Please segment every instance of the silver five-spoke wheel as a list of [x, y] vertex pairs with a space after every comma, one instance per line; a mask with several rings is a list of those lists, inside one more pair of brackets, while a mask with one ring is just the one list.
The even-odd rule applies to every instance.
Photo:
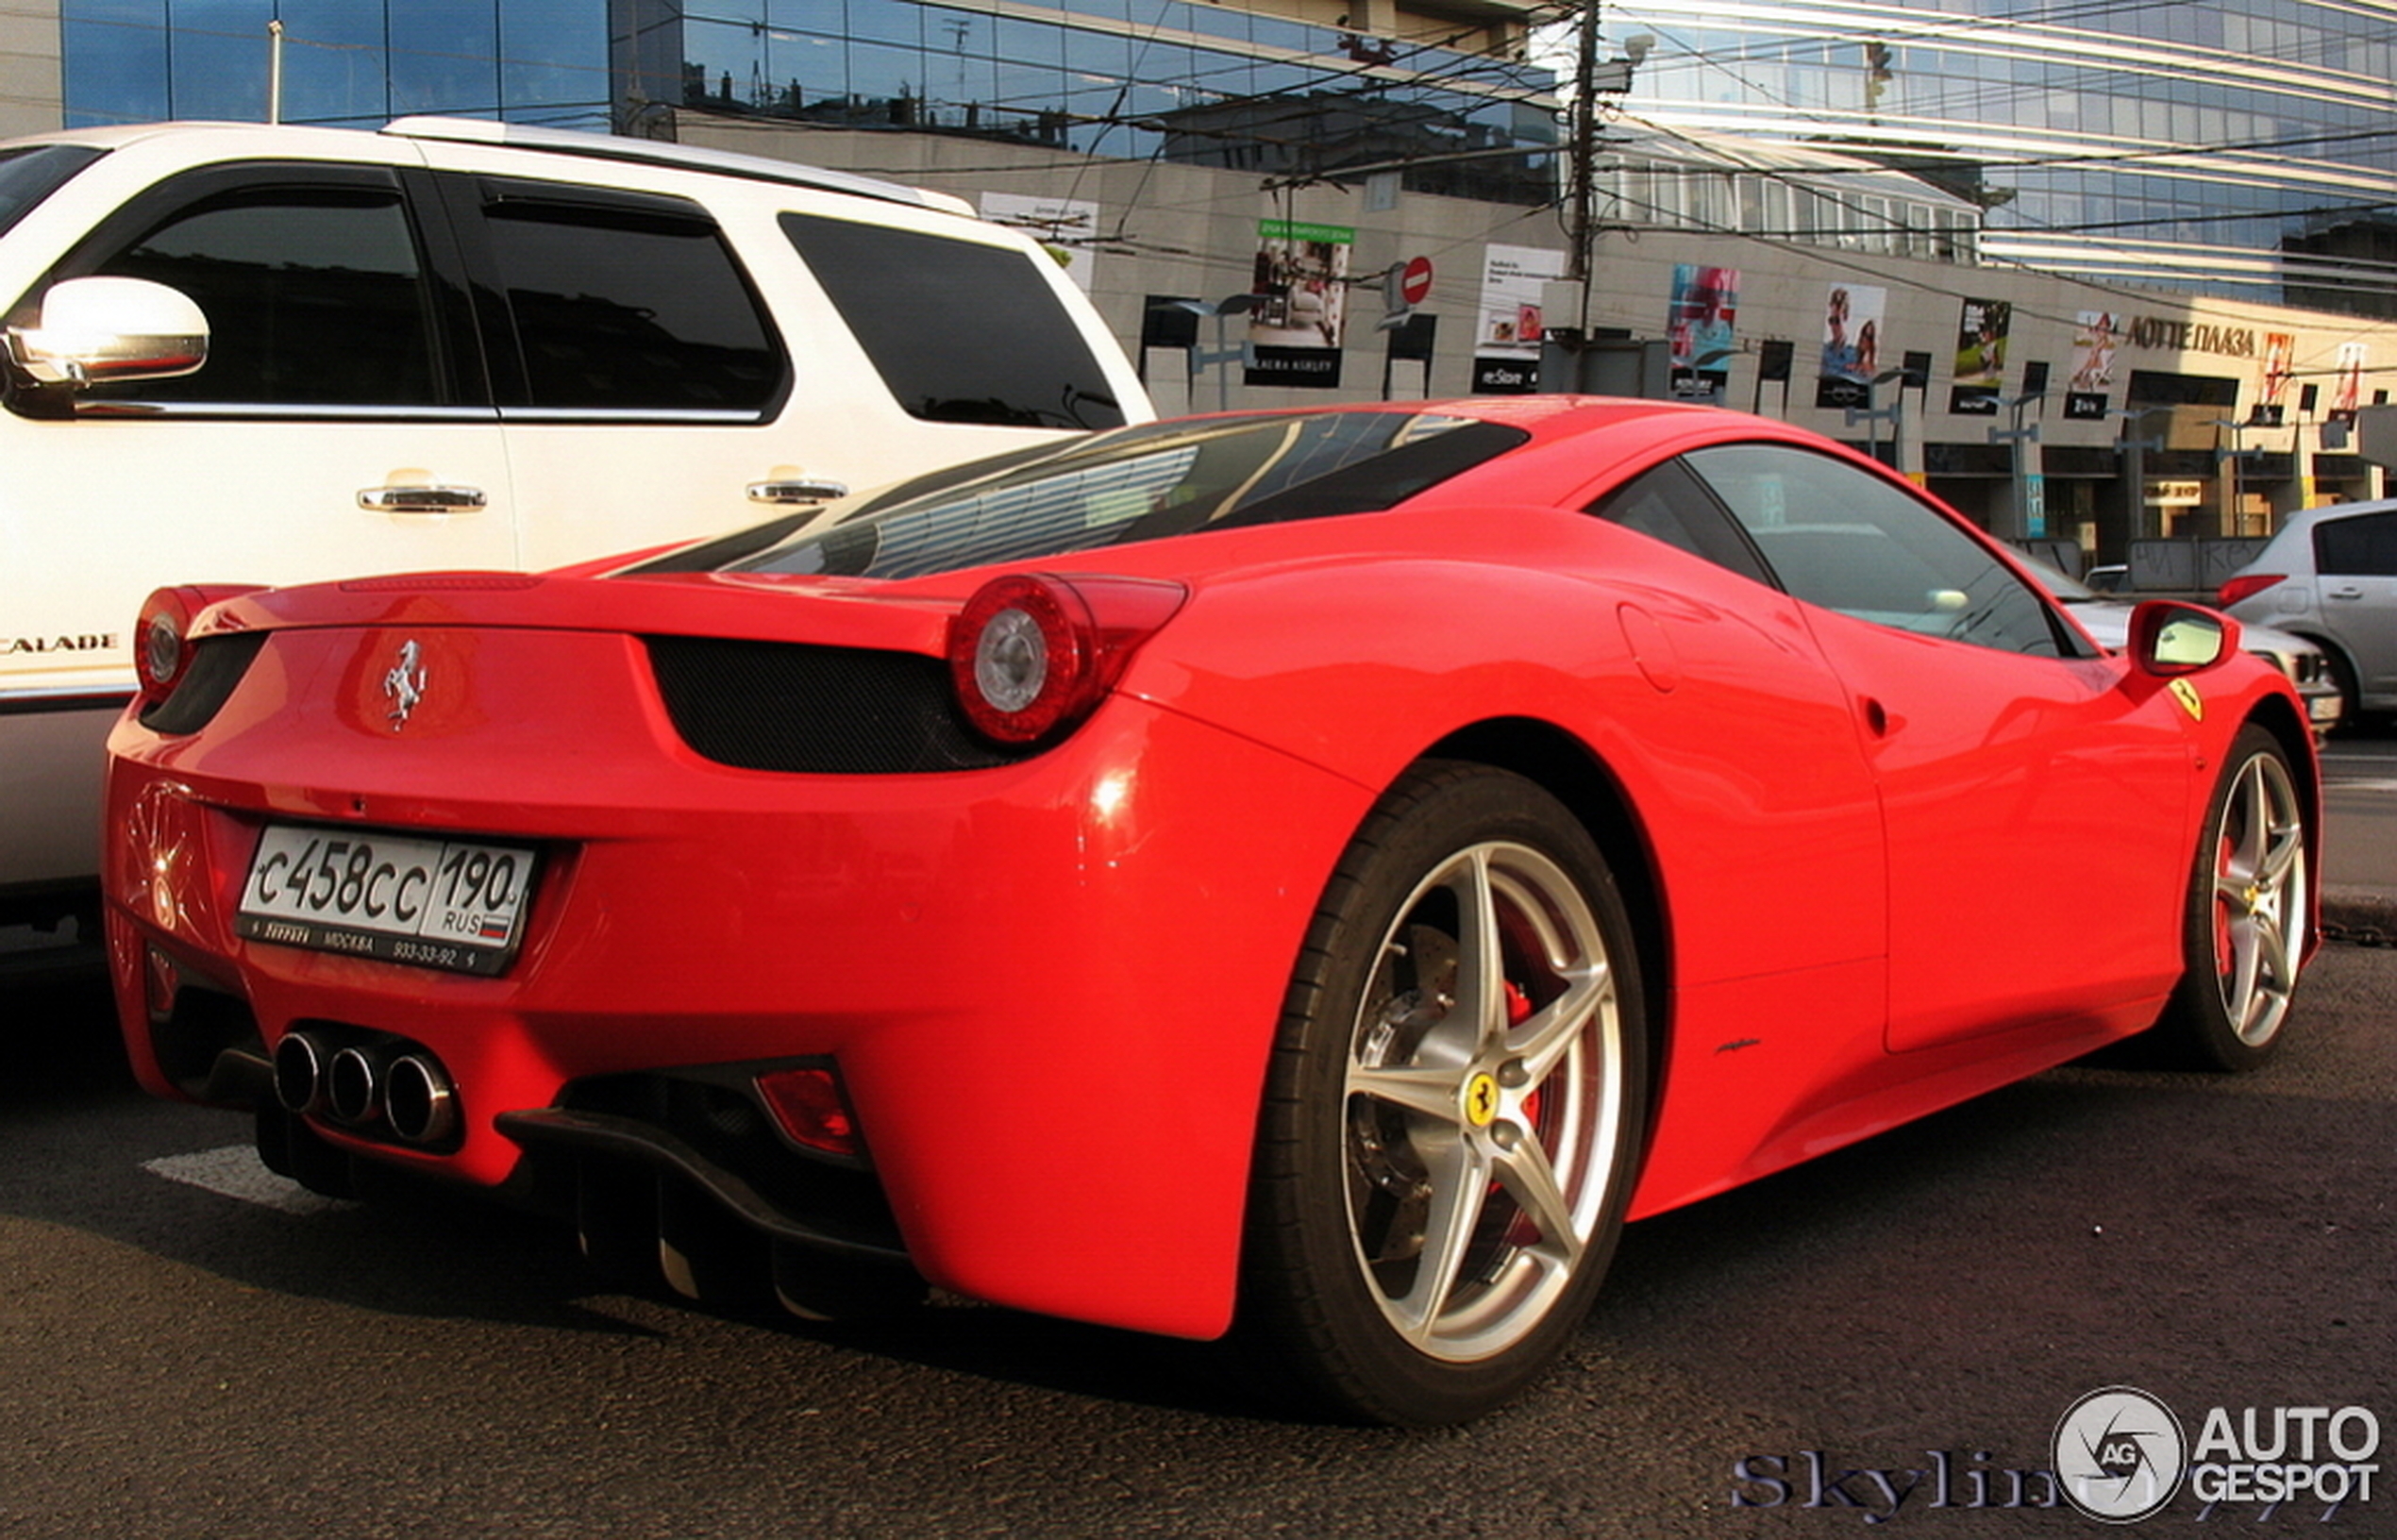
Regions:
[[1260, 1131], [1243, 1286], [1242, 1338], [1282, 1387], [1345, 1415], [1418, 1425], [1464, 1420], [1506, 1400], [1561, 1351], [1593, 1298], [1616, 1245], [1646, 1103], [1646, 1035], [1635, 940], [1622, 896], [1592, 834], [1547, 791], [1513, 774], [1465, 764], [1430, 764], [1398, 783], [1357, 834], [1326, 891], [1287, 998]]
[[1434, 1358], [1470, 1363], [1509, 1348], [1538, 1325], [1570, 1283], [1600, 1225], [1616, 1158], [1622, 1079], [1622, 1026], [1606, 944], [1589, 906], [1557, 864], [1526, 845], [1491, 842], [1462, 849], [1417, 885], [1385, 935], [1352, 1038], [1346, 1078], [1348, 1225], [1356, 1258], [1383, 1315], [1407, 1344]]
[[2176, 1058], [2204, 1067], [2245, 1071], [2265, 1063], [2282, 1040], [2294, 990], [2310, 939], [2310, 802], [2297, 780], [2287, 753], [2271, 732], [2250, 724], [2236, 738], [2208, 803], [2182, 917], [2184, 975], [2158, 1029], [2160, 1041]]
[[2257, 752], [2237, 764], [2212, 830], [2215, 858], [2213, 891], [2215, 979], [2227, 1027], [2241, 1043], [2257, 1047], [2276, 1037], [2288, 1012], [2306, 941], [2307, 871], [2304, 810], [2287, 763], [2275, 753]]

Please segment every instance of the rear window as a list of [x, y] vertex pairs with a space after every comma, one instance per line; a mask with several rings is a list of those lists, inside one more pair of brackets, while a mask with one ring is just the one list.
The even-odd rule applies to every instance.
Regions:
[[1527, 440], [1520, 428], [1459, 417], [1393, 411], [1350, 411], [1211, 419], [1148, 425], [1078, 440], [1049, 450], [1015, 454], [947, 476], [936, 490], [905, 483], [734, 566], [739, 570], [902, 578], [994, 562], [1014, 562], [1172, 535], [1386, 509]]
[[1104, 429], [1123, 425], [1125, 416], [1082, 334], [1031, 255], [1023, 250], [839, 219], [784, 213], [779, 224], [873, 364], [892, 396], [914, 417], [935, 422]]
[[26, 213], [83, 168], [101, 157], [104, 151], [86, 145], [51, 144], [29, 146], [0, 153], [0, 233], [6, 233]]

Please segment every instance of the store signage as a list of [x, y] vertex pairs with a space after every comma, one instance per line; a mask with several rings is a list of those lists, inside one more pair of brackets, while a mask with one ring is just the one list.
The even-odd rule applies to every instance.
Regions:
[[2126, 342], [2136, 348], [2247, 358], [2260, 357], [2262, 350], [2257, 332], [2247, 327], [2150, 317], [2132, 317], [2123, 335]]

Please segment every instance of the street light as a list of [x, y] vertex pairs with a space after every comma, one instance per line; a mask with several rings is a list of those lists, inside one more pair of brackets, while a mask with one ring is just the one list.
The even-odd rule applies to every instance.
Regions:
[[1212, 349], [1192, 348], [1189, 353], [1188, 377], [1195, 383], [1201, 372], [1213, 366], [1218, 370], [1218, 410], [1228, 410], [1229, 377], [1223, 366], [1235, 360], [1247, 362], [1252, 351], [1246, 340], [1237, 347], [1228, 345], [1225, 328], [1230, 318], [1249, 314], [1264, 296], [1253, 293], [1239, 293], [1211, 304], [1201, 300], [1177, 299], [1165, 302], [1154, 308], [1177, 310], [1215, 320], [1215, 346]]
[[1997, 405], [2012, 412], [2013, 428], [1988, 427], [1989, 443], [2012, 444], [2010, 457], [2016, 527], [2012, 533], [2019, 538], [2044, 538], [2046, 533], [2044, 511], [2044, 472], [2039, 460], [2040, 425], [2037, 422], [2024, 425], [2024, 410], [2044, 402], [2045, 390], [1998, 399]]
[[2218, 464], [2227, 460], [2226, 501], [2220, 522], [2221, 535], [2235, 538], [2242, 534], [2242, 490], [2240, 465], [2242, 460], [2261, 457], [2262, 447], [2243, 448], [2241, 435], [2246, 427], [2255, 425], [2234, 419], [2215, 419], [2214, 427], [2230, 428], [2231, 447], [2225, 450], [2217, 444], [2214, 453]]
[[1903, 459], [1901, 451], [1904, 401], [1902, 393], [1900, 399], [1887, 408], [1875, 408], [1878, 388], [1891, 381], [1904, 379], [1909, 372], [1902, 366], [1883, 371], [1865, 382], [1868, 405], [1864, 408], [1848, 407], [1845, 415], [1846, 426], [1852, 427], [1861, 421], [1868, 425], [1868, 457], [1878, 460], [1877, 422], [1886, 418], [1892, 425], [1892, 460]]
[[2130, 502], [2130, 539], [2134, 541], [2164, 537], [2158, 513], [2158, 527], [2152, 531], [2147, 527], [2144, 455], [2150, 451], [2161, 451], [2166, 445], [2162, 436], [2151, 438], [2138, 436], [2140, 424], [2153, 415], [2170, 416], [2175, 409], [2167, 405], [2132, 409], [2108, 409], [2108, 415], [2125, 419], [2125, 429], [2119, 444], [2125, 460], [2123, 468]]

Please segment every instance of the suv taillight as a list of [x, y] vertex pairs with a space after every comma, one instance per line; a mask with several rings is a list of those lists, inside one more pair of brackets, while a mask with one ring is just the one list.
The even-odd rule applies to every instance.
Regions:
[[2285, 580], [2287, 575], [2275, 574], [2255, 574], [2234, 577], [2223, 583], [2216, 594], [2217, 608], [2227, 608]]
[[996, 744], [1028, 746], [1060, 736], [1081, 721], [1115, 683], [1133, 649], [1172, 617], [1188, 594], [1177, 583], [1143, 578], [1019, 574], [994, 579], [973, 594], [951, 626], [947, 658], [957, 700], [972, 728]]

